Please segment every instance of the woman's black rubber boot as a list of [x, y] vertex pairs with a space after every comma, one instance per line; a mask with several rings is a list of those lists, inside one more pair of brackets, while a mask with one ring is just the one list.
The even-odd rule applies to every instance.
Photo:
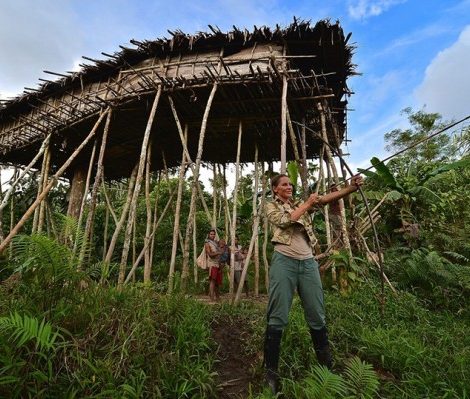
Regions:
[[333, 363], [332, 361], [332, 357], [329, 345], [328, 334], [327, 328], [323, 327], [322, 329], [316, 330], [311, 328], [310, 331], [311, 336], [314, 348], [319, 364], [325, 366], [331, 371]]
[[280, 350], [280, 345], [282, 337], [282, 330], [277, 330], [272, 328], [268, 326], [266, 330], [265, 340], [264, 345], [264, 364], [266, 372], [265, 377], [266, 384], [268, 385], [273, 394], [277, 394], [280, 390], [280, 381], [278, 371], [279, 356]]

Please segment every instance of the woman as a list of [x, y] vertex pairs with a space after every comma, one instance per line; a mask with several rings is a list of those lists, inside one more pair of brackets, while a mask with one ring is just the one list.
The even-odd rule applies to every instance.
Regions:
[[339, 191], [320, 196], [312, 193], [304, 203], [292, 201], [293, 188], [288, 176], [280, 173], [272, 179], [271, 183], [273, 195], [273, 201], [267, 203], [265, 210], [266, 215], [273, 228], [273, 237], [274, 251], [269, 272], [269, 297], [267, 311], [267, 325], [264, 349], [264, 360], [266, 371], [266, 382], [274, 393], [279, 392], [279, 379], [278, 372], [279, 352], [282, 333], [288, 322], [288, 314], [292, 303], [294, 291], [298, 291], [304, 311], [305, 318], [309, 326], [315, 352], [319, 363], [329, 368], [332, 366], [332, 361], [325, 320], [325, 311], [323, 299], [323, 292], [317, 263], [314, 258], [312, 248], [316, 243], [311, 218], [308, 214], [317, 206], [325, 205], [341, 198], [357, 190], [363, 183], [362, 177], [354, 176], [351, 181], [351, 185], [344, 188]]
[[218, 288], [222, 283], [222, 272], [219, 266], [219, 261], [220, 253], [218, 244], [215, 240], [216, 236], [216, 232], [213, 229], [209, 231], [207, 238], [205, 242], [205, 249], [207, 258], [207, 262], [209, 273], [209, 296], [212, 301], [214, 301], [219, 298], [219, 292]]

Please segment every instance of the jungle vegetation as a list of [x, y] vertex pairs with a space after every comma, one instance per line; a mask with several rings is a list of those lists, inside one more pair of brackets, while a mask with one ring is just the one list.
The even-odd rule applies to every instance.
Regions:
[[[62, 182], [51, 192], [48, 201], [50, 212], [43, 232], [31, 234], [32, 220], [0, 258], [0, 398], [217, 398], [226, 382], [220, 379], [221, 362], [231, 362], [218, 358], [213, 326], [239, 326], [242, 355], [250, 361], [246, 397], [269, 398], [263, 387], [262, 351], [265, 317], [262, 296], [266, 291], [263, 266], [256, 280], [253, 263], [248, 274], [252, 297], [236, 307], [227, 302], [212, 307], [198, 299], [207, 293], [206, 273], [194, 269], [186, 287], [181, 288], [182, 243], [178, 244], [174, 289], [168, 295], [168, 276], [173, 236], [174, 206], [164, 216], [156, 233], [150, 283], [143, 284], [143, 267], [139, 265], [130, 283], [118, 285], [119, 257], [103, 262], [107, 243], [115, 225], [103, 192], [99, 194], [91, 243], [83, 239], [83, 226], [66, 217], [68, 185]], [[386, 284], [382, 303], [380, 274], [355, 235], [353, 222], [366, 213], [359, 194], [352, 195], [347, 205], [352, 254], [337, 248], [327, 259], [329, 267], [324, 274], [325, 296], [335, 367], [331, 372], [317, 365], [299, 302], [294, 303], [289, 326], [282, 343], [281, 368], [284, 396], [290, 398], [470, 398], [470, 168], [470, 128], [466, 126], [449, 134], [440, 135], [384, 163], [373, 158], [375, 169], [363, 172], [366, 177], [365, 194], [372, 208], [380, 203], [376, 224], [384, 259], [384, 272], [396, 290], [395, 294]], [[439, 114], [405, 109], [410, 128], [389, 131], [384, 137], [390, 152], [401, 150], [446, 124]], [[251, 240], [254, 172], [247, 172], [241, 177], [237, 199], [237, 233], [245, 246]], [[3, 234], [8, 232], [12, 220], [18, 220], [37, 195], [37, 182], [33, 174], [21, 182], [1, 216]], [[225, 200], [226, 181], [220, 173], [211, 183], [216, 192], [218, 234], [226, 236], [233, 198], [229, 192]], [[151, 207], [162, 211], [179, 181], [169, 170], [169, 175], [152, 175]], [[147, 203], [139, 198], [128, 270], [144, 245]], [[120, 215], [126, 199], [126, 182], [111, 182], [106, 193], [116, 215]], [[201, 249], [210, 223], [200, 206], [196, 214], [196, 249]], [[191, 192], [189, 179], [184, 184], [181, 218], [182, 230], [186, 224]], [[317, 213], [314, 222], [323, 248], [326, 224], [321, 213]], [[310, 164], [309, 185], [314, 188], [317, 165]], [[346, 284], [340, 284], [330, 272], [342, 269]], [[123, 232], [116, 243], [116, 255], [123, 248]], [[209, 189], [204, 191], [207, 204], [212, 204], [213, 196]], [[372, 243], [371, 228], [362, 232], [367, 242]], [[291, 178], [297, 182], [296, 165], [289, 167]], [[261, 245], [264, 225], [260, 222], [259, 233]], [[263, 257], [260, 244], [257, 263]], [[254, 297], [255, 286], [262, 299]], [[273, 249], [268, 242], [267, 258]]]

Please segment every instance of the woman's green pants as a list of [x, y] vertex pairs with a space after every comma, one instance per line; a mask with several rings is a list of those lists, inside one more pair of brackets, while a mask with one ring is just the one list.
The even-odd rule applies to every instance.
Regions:
[[272, 257], [272, 261], [269, 272], [269, 298], [267, 310], [267, 318], [268, 326], [277, 330], [282, 330], [288, 325], [288, 316], [292, 303], [294, 292], [298, 291], [304, 311], [305, 318], [310, 328], [317, 330], [325, 327], [325, 313], [323, 291], [320, 277], [318, 264], [313, 257], [305, 260], [297, 260], [275, 251]]

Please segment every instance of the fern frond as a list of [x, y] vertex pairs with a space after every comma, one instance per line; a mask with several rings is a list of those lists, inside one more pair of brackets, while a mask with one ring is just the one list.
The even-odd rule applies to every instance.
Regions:
[[44, 235], [38, 234], [34, 234], [30, 236], [24, 235], [17, 236], [13, 239], [12, 246], [12, 250], [13, 258], [17, 266], [15, 271], [23, 273], [35, 270], [40, 271], [45, 274], [54, 276], [57, 279], [71, 267], [67, 260], [71, 257], [68, 249], [60, 244], [55, 240]]
[[470, 262], [470, 259], [459, 253], [451, 251], [446, 251], [442, 253], [445, 255], [446, 255], [455, 261], [463, 263], [467, 263]]
[[323, 366], [315, 366], [312, 371], [312, 376], [305, 379], [306, 387], [305, 394], [308, 399], [326, 399], [343, 398], [346, 392], [346, 386], [342, 377], [333, 373]]
[[344, 373], [346, 377], [346, 381], [349, 397], [360, 399], [370, 399], [375, 398], [378, 390], [379, 384], [377, 376], [371, 365], [362, 361], [357, 357], [355, 357], [350, 360]]

